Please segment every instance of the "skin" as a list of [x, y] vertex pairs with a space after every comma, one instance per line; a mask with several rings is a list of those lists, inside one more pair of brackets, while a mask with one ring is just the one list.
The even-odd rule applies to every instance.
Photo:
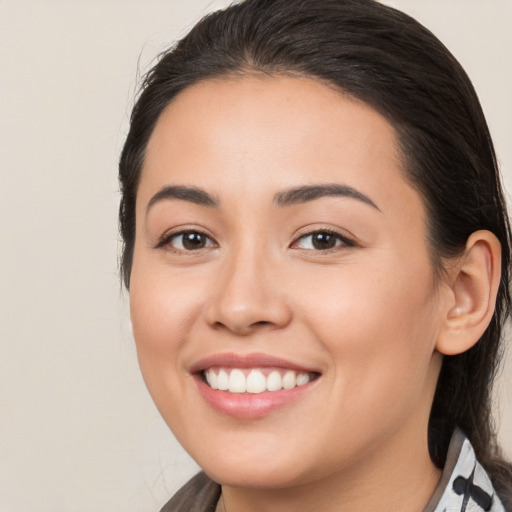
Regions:
[[[199, 83], [184, 90], [162, 114], [149, 141], [137, 196], [135, 249], [130, 292], [132, 322], [142, 374], [158, 409], [182, 445], [211, 477], [222, 484], [223, 501], [217, 509], [253, 511], [422, 510], [441, 476], [428, 457], [427, 422], [442, 358], [435, 346], [442, 340], [447, 343], [447, 313], [456, 307], [452, 285], [435, 280], [427, 243], [425, 207], [419, 193], [406, 182], [393, 127], [372, 108], [309, 78], [247, 76]], [[235, 418], [215, 411], [202, 397], [190, 369], [200, 358], [226, 352], [238, 354], [269, 353], [318, 372], [320, 376], [298, 400], [256, 420]], [[349, 186], [371, 199], [375, 207], [354, 197], [328, 196], [286, 206], [275, 205], [274, 194], [294, 187], [327, 183]], [[218, 208], [172, 198], [149, 202], [165, 185], [199, 186], [219, 202]], [[185, 229], [207, 233], [206, 246], [195, 250], [184, 250], [179, 236], [169, 239], [168, 234]], [[351, 242], [338, 241], [332, 250], [315, 250], [309, 233], [325, 230], [336, 232]], [[489, 260], [485, 247], [479, 251]]]

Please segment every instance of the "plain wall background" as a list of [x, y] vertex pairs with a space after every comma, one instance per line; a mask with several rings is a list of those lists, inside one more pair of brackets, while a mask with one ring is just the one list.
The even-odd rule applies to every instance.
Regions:
[[[117, 276], [117, 160], [127, 129], [127, 120], [137, 86], [137, 62], [143, 72], [158, 53], [186, 31], [205, 12], [229, 4], [225, 1], [193, 0], [88, 0], [0, 0], [0, 512], [155, 511], [196, 469], [171, 436], [152, 403], [140, 377], [129, 327], [127, 307]], [[464, 65], [479, 92], [493, 134], [508, 190], [512, 190], [512, 0], [398, 0], [387, 2], [415, 16], [438, 35]], [[512, 361], [507, 364], [497, 394], [501, 441], [512, 456]]]

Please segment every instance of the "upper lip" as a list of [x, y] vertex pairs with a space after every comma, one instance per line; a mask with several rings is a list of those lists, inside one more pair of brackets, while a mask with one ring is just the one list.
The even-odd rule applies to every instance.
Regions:
[[283, 358], [261, 353], [240, 354], [232, 353], [219, 353], [201, 359], [193, 364], [190, 368], [190, 373], [197, 373], [212, 367], [243, 368], [254, 368], [275, 367], [293, 370], [300, 372], [313, 372], [320, 373], [316, 370]]

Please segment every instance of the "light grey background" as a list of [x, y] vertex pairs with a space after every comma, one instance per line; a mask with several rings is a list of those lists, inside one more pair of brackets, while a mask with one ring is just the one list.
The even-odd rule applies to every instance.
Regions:
[[[127, 128], [127, 121], [137, 85], [137, 62], [142, 73], [162, 49], [185, 32], [203, 13], [229, 3], [225, 1], [187, 0], [104, 1], [0, 0], [0, 512], [155, 511], [196, 469], [180, 449], [158, 415], [139, 377], [124, 295], [117, 278], [117, 161]], [[496, 143], [508, 190], [512, 190], [512, 0], [397, 0], [390, 3], [416, 16], [439, 36], [465, 66], [479, 92]], [[501, 440], [512, 456], [512, 371], [510, 362], [501, 380], [496, 409], [499, 413]]]

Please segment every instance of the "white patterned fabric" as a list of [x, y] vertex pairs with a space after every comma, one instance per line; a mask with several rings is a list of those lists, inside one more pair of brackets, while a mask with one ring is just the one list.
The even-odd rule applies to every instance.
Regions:
[[488, 475], [476, 459], [475, 453], [469, 441], [460, 430], [455, 430], [451, 440], [446, 463], [440, 482], [435, 491], [424, 512], [506, 512], [499, 498], [496, 494]]

